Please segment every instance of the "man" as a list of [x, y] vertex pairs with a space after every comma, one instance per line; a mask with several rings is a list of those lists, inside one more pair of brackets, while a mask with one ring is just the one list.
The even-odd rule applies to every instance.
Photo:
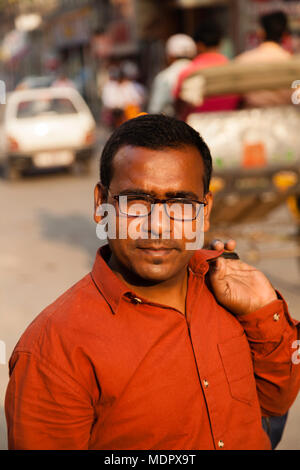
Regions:
[[205, 99], [201, 105], [195, 108], [181, 102], [180, 95], [184, 80], [204, 68], [224, 65], [228, 62], [228, 58], [220, 52], [220, 46], [222, 38], [222, 32], [218, 24], [212, 21], [206, 20], [199, 28], [195, 36], [195, 40], [197, 47], [197, 55], [186, 68], [182, 70], [173, 91], [174, 96], [177, 100], [177, 107], [178, 111], [177, 116], [186, 119], [191, 112], [223, 111], [235, 109], [238, 105], [239, 99], [239, 95], [213, 96]]
[[[234, 60], [240, 63], [249, 64], [266, 63], [282, 62], [283, 66], [285, 62], [291, 58], [291, 54], [281, 46], [284, 36], [287, 32], [287, 18], [284, 12], [278, 11], [262, 16], [260, 20], [261, 28], [260, 34], [262, 38], [262, 43], [257, 47], [241, 54]], [[244, 97], [244, 105], [249, 108], [256, 107], [262, 107], [289, 104], [291, 104], [291, 89], [281, 89], [279, 90], [261, 90], [247, 93]]]
[[[144, 115], [126, 122], [113, 133], [104, 147], [101, 159], [101, 181], [95, 188], [95, 222], [102, 224], [110, 207], [115, 209], [115, 235], [108, 225], [108, 244], [98, 251], [92, 271], [41, 313], [28, 328], [18, 343], [10, 360], [10, 378], [5, 402], [9, 449], [270, 449], [270, 443], [261, 423], [261, 415], [283, 415], [291, 405], [299, 390], [299, 368], [291, 359], [298, 326], [289, 316], [285, 302], [262, 273], [240, 261], [221, 258], [223, 244], [218, 251], [187, 249], [198, 234], [191, 235], [200, 218], [199, 230], [208, 231], [212, 199], [209, 189], [212, 165], [209, 149], [196, 131], [182, 121], [161, 115]], [[129, 236], [132, 225], [136, 225], [136, 232]], [[180, 224], [183, 234], [177, 237]], [[127, 232], [120, 234], [127, 223]]]
[[103, 104], [102, 117], [102, 121], [110, 127], [114, 129], [130, 117], [134, 117], [142, 111], [146, 98], [146, 91], [143, 85], [136, 81], [131, 74], [132, 70], [131, 63], [126, 62], [124, 63], [110, 68], [108, 81], [103, 86], [101, 99]]
[[192, 38], [185, 34], [174, 34], [166, 41], [166, 55], [167, 67], [158, 74], [153, 81], [148, 107], [149, 113], [164, 113], [168, 115], [175, 115], [173, 89], [182, 70], [186, 68], [195, 56], [197, 52], [196, 44]]

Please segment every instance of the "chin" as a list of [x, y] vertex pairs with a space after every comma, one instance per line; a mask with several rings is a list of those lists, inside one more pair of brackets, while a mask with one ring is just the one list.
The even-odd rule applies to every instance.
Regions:
[[158, 283], [168, 280], [177, 275], [177, 271], [174, 271], [174, 267], [158, 265], [154, 265], [144, 267], [140, 265], [138, 266], [134, 266], [133, 269], [137, 276], [143, 280], [150, 282]]

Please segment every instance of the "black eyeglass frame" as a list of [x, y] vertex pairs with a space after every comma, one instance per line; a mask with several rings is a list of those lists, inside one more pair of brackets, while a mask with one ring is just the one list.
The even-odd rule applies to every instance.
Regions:
[[[108, 191], [111, 197], [118, 202], [118, 208], [120, 213], [129, 217], [148, 217], [151, 215], [153, 208], [155, 204], [163, 204], [166, 213], [170, 220], [185, 221], [191, 221], [195, 220], [198, 216], [201, 208], [201, 205], [205, 206], [209, 205], [205, 202], [194, 199], [180, 198], [172, 198], [162, 199], [154, 197], [150, 195], [142, 194], [141, 195], [130, 193], [125, 193], [113, 195]], [[150, 210], [148, 214], [138, 215], [130, 215], [124, 212], [120, 209], [119, 198], [123, 196], [126, 197], [130, 197], [139, 198], [146, 201], [151, 202], [151, 206]], [[185, 204], [191, 203], [195, 203], [199, 204], [199, 207], [195, 216], [196, 217], [185, 219], [172, 217], [168, 214], [167, 207], [167, 202], [171, 202], [175, 204], [185, 201]]]

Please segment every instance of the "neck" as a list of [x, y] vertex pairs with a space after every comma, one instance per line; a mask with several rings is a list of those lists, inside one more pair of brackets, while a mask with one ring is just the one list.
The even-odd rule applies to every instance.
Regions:
[[199, 50], [199, 54], [212, 53], [217, 53], [221, 52], [219, 50], [219, 46], [215, 46], [213, 47], [207, 47]]
[[142, 279], [120, 266], [113, 254], [108, 263], [110, 267], [115, 274], [120, 279], [132, 290], [143, 298], [148, 300], [151, 302], [169, 306], [185, 314], [185, 303], [187, 291], [188, 279], [188, 271], [187, 267], [178, 274], [172, 278], [159, 282], [144, 280]]

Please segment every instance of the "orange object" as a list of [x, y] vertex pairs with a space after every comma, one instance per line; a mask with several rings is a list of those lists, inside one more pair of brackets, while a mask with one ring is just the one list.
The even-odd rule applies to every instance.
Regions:
[[146, 115], [149, 113], [145, 112], [141, 112], [135, 117], [143, 116], [141, 115]]
[[7, 140], [9, 149], [11, 152], [14, 152], [19, 150], [19, 144], [17, 140], [13, 137], [11, 136], [7, 136]]
[[243, 159], [242, 166], [245, 167], [249, 168], [254, 167], [261, 167], [265, 166], [267, 162], [266, 158], [265, 145], [261, 142], [257, 142], [255, 143], [246, 143], [244, 144], [243, 153]]
[[285, 302], [280, 298], [253, 313], [237, 318], [218, 304], [205, 282], [205, 275], [209, 268], [207, 260], [216, 258], [222, 252], [199, 250], [190, 261], [186, 315], [174, 309], [139, 298], [112, 272], [104, 260], [110, 257], [109, 247], [105, 246], [98, 251], [93, 270], [42, 312], [29, 326], [15, 348], [10, 361], [10, 377], [5, 400], [9, 449], [72, 449], [136, 450], [143, 449], [191, 450], [204, 449], [270, 449], [270, 442], [261, 425], [261, 414], [284, 415], [299, 392], [300, 367], [291, 361], [292, 345], [297, 339], [296, 322], [290, 318]]
[[139, 115], [140, 115], [140, 111], [141, 111], [139, 106], [133, 105], [127, 105], [124, 110], [125, 120], [133, 119]]
[[281, 191], [285, 191], [291, 187], [297, 184], [298, 180], [298, 174], [293, 171], [280, 171], [274, 175], [272, 179], [273, 182], [277, 188]]

